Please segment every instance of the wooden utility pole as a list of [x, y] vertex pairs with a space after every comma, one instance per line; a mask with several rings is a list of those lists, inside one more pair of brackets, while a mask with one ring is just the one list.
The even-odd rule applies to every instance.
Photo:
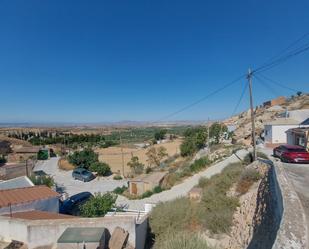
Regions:
[[257, 159], [256, 146], [255, 127], [255, 116], [253, 104], [252, 87], [252, 73], [250, 68], [249, 68], [247, 77], [249, 85], [250, 104], [251, 114], [252, 132], [252, 136], [253, 152], [253, 161], [255, 161]]
[[208, 132], [207, 137], [207, 142], [208, 154], [210, 154], [210, 142], [209, 144], [210, 136], [210, 131], [209, 127], [210, 125], [209, 118], [208, 116], [207, 127], [207, 134]]
[[122, 171], [123, 177], [125, 177], [124, 170], [124, 157], [123, 148], [122, 139], [120, 131], [119, 130], [119, 135], [121, 148], [122, 160]]

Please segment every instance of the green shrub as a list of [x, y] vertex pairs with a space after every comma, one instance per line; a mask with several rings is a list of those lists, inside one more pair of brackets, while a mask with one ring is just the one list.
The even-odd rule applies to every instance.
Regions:
[[121, 186], [123, 187], [118, 187], [113, 190], [113, 193], [118, 194], [124, 194], [122, 193], [128, 189], [129, 188], [125, 186]]
[[159, 193], [163, 191], [164, 189], [163, 190], [161, 186], [156, 186], [155, 188], [154, 186], [153, 193]]
[[90, 165], [89, 170], [93, 172], [98, 172], [96, 173], [100, 176], [106, 176], [110, 174], [111, 174], [111, 170], [108, 164], [103, 162], [94, 162]]
[[144, 192], [141, 196], [141, 200], [142, 199], [152, 196], [150, 195], [153, 195], [153, 191], [147, 190], [149, 191]]
[[176, 234], [172, 233], [168, 235], [166, 240], [154, 244], [154, 249], [210, 249], [205, 240], [201, 237], [192, 233], [180, 232], [175, 235]]
[[[249, 153], [244, 157], [243, 162], [247, 165], [253, 162], [253, 155], [251, 152]], [[269, 159], [267, 155], [265, 153], [261, 152], [257, 152], [257, 157], [264, 159], [268, 159], [267, 160]]]
[[208, 158], [209, 157], [204, 157], [194, 161], [194, 163], [190, 165], [190, 170], [193, 172], [197, 172], [209, 165], [210, 165], [211, 162], [210, 161]]
[[40, 160], [47, 160], [48, 158], [48, 150], [39, 150], [39, 152], [37, 154], [37, 159]]
[[152, 232], [154, 233], [157, 241], [163, 240], [166, 234], [170, 232], [174, 233], [178, 231], [182, 231], [191, 220], [191, 202], [186, 198], [180, 198], [172, 201], [167, 202], [158, 204], [152, 211], [150, 215], [150, 219], [149, 221]]
[[91, 166], [90, 165], [96, 162], [98, 162], [98, 154], [96, 153], [91, 149], [88, 148], [81, 151], [76, 151], [71, 155], [68, 156], [68, 161], [72, 164], [79, 167], [83, 167], [87, 169]]
[[145, 171], [146, 174], [148, 174], [152, 172], [152, 168], [148, 166]]
[[30, 176], [30, 180], [32, 181], [34, 185], [45, 185], [49, 187], [51, 187], [55, 185], [55, 183], [53, 177], [47, 176]]
[[257, 157], [264, 159], [270, 160], [269, 159], [269, 158], [265, 153], [261, 152], [257, 152]]
[[105, 214], [113, 208], [117, 197], [118, 196], [111, 193], [102, 194], [100, 193], [96, 193], [94, 197], [90, 198], [86, 203], [81, 206], [81, 215], [84, 217], [100, 217], [105, 216]]
[[112, 178], [115, 180], [122, 180], [123, 179], [122, 176], [118, 175], [116, 175]]

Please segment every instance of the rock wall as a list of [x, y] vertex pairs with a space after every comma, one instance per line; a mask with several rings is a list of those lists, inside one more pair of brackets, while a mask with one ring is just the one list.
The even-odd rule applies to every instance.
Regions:
[[280, 225], [281, 215], [278, 215], [277, 209], [278, 205], [275, 191], [276, 179], [274, 176], [274, 172], [272, 164], [267, 165], [266, 163], [256, 162], [253, 166], [258, 168], [262, 172], [264, 176], [261, 180], [254, 184], [248, 192], [240, 197], [240, 205], [234, 215], [234, 221], [233, 219], [234, 226], [232, 227], [228, 242], [225, 248], [230, 249], [245, 249], [243, 248], [254, 249], [261, 248], [266, 249], [271, 248], [276, 238], [276, 235]]

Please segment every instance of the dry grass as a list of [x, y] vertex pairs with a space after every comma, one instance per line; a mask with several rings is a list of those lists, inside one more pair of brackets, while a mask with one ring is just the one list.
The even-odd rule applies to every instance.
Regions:
[[[96, 152], [99, 153], [99, 160], [107, 163], [110, 165], [112, 172], [121, 172], [122, 174], [122, 160], [121, 147], [117, 146], [118, 147], [112, 147], [101, 149], [97, 149]], [[132, 148], [132, 146], [124, 146], [123, 149], [124, 158], [125, 174], [127, 174], [131, 172], [130, 168], [126, 165], [130, 160], [132, 156], [138, 156], [140, 162], [144, 164], [147, 168], [148, 165], [146, 153], [147, 152], [149, 148], [143, 149]], [[166, 148], [169, 156], [172, 156], [179, 152], [179, 148], [181, 143], [181, 139], [178, 139], [173, 141], [162, 144], [153, 145], [156, 147], [162, 146]]]
[[66, 159], [62, 158], [58, 161], [58, 165], [59, 169], [67, 171], [72, 170], [75, 168], [74, 165], [70, 164]]

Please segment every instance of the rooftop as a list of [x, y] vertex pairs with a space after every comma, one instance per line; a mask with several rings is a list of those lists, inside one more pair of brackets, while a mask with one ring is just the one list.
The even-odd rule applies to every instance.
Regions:
[[10, 205], [15, 205], [17, 204], [29, 202], [42, 199], [46, 199], [59, 196], [59, 194], [46, 186], [34, 186], [32, 187], [20, 188], [4, 190], [0, 190], [0, 208], [2, 207], [6, 207]]
[[298, 121], [293, 119], [287, 118], [281, 118], [279, 119], [267, 122], [265, 122], [265, 125], [298, 125], [301, 123]]
[[10, 189], [21, 188], [30, 187], [34, 186], [34, 185], [29, 178], [25, 176], [21, 176], [16, 178], [4, 181], [0, 181], [0, 190]]
[[41, 148], [39, 147], [31, 146], [33, 147], [23, 147], [14, 149], [14, 153], [38, 153]]
[[168, 172], [153, 172], [155, 173], [151, 173], [146, 175], [141, 175], [136, 177], [131, 180], [135, 181], [141, 181], [145, 182], [158, 183], [166, 176]]
[[16, 218], [30, 220], [43, 220], [64, 219], [68, 219], [77, 218], [75, 217], [70, 215], [66, 215], [57, 213], [48, 212], [36, 210], [32, 210], [30, 211], [20, 212], [12, 213], [12, 217], [10, 214], [3, 215], [6, 216], [11, 216], [12, 218]]
[[60, 237], [57, 242], [60, 243], [81, 243], [86, 242], [84, 243], [91, 242], [99, 242], [102, 236], [105, 232], [105, 228], [103, 227], [71, 227], [66, 229]]

